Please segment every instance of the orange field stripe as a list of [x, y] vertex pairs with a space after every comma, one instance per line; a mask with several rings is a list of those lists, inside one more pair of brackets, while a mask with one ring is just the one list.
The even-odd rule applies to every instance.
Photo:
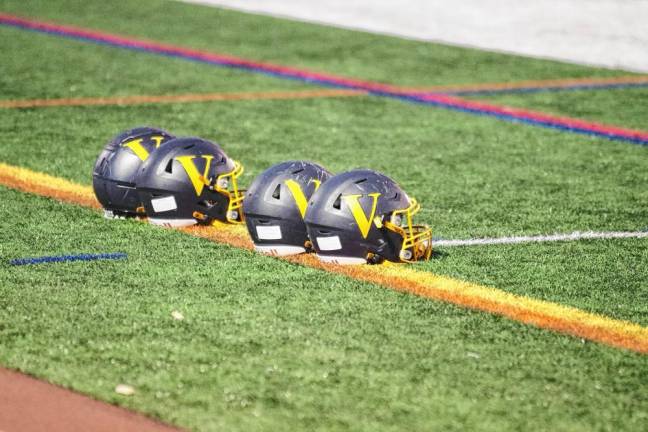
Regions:
[[[367, 91], [344, 89], [320, 89], [316, 90], [250, 92], [220, 93], [199, 93], [172, 95], [144, 95], [105, 97], [8, 100], [0, 100], [0, 108], [29, 108], [46, 107], [130, 105], [164, 103], [193, 103], [219, 101], [257, 100], [281, 100], [361, 96], [366, 95]], [[435, 92], [474, 91], [516, 89], [530, 87], [568, 87], [576, 85], [589, 85], [648, 83], [648, 76], [623, 76], [625, 77], [603, 78], [559, 79], [523, 81], [509, 83], [495, 83], [473, 84], [403, 88], [408, 91]]]
[[[343, 275], [360, 280], [381, 285], [393, 289], [477, 310], [504, 316], [516, 321], [641, 353], [648, 353], [648, 328], [633, 323], [583, 311], [572, 307], [513, 294], [497, 289], [416, 270], [415, 266], [389, 264], [378, 266], [341, 266], [322, 263], [313, 255], [300, 255], [287, 258], [289, 262]], [[76, 184], [60, 178], [22, 168], [0, 163], [0, 184], [22, 191], [54, 198], [66, 202], [99, 209], [91, 187]], [[244, 226], [217, 223], [213, 226], [184, 228], [184, 232], [199, 237], [227, 244], [235, 247], [251, 250], [252, 246]]]
[[568, 87], [582, 85], [630, 84], [648, 83], [648, 75], [634, 75], [630, 76], [625, 76], [606, 78], [598, 78], [594, 77], [580, 78], [537, 80], [531, 80], [500, 83], [491, 83], [469, 84], [450, 85], [415, 87], [409, 87], [403, 89], [407, 91], [436, 92], [471, 91], [516, 89], [520, 88], [535, 87], [541, 88], [544, 87]]
[[146, 95], [107, 97], [97, 97], [75, 98], [15, 100], [8, 100], [0, 101], [0, 108], [24, 108], [47, 107], [76, 106], [136, 105], [141, 104], [166, 103], [189, 103], [219, 101], [258, 100], [279, 100], [339, 97], [359, 96], [367, 93], [363, 91], [343, 89], [317, 89], [315, 90], [280, 91], [254, 92], [224, 93], [189, 94], [173, 95]]
[[43, 173], [39, 173], [26, 169], [4, 164], [0, 162], [0, 184], [10, 188], [43, 196], [54, 198], [58, 200], [96, 209], [102, 208], [95, 197], [91, 187], [87, 187], [76, 184], [63, 179], [51, 176]]

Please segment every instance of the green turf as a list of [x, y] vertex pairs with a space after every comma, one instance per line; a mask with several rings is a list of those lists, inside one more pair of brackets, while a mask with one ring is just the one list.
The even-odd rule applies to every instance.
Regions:
[[[648, 358], [305, 268], [134, 222], [106, 222], [97, 213], [0, 188], [0, 363], [196, 430], [640, 430], [648, 417]], [[243, 185], [272, 163], [305, 157], [337, 171], [367, 166], [390, 174], [425, 205], [419, 219], [432, 225], [435, 235], [446, 238], [570, 232], [575, 230], [638, 230], [648, 228], [647, 148], [372, 97], [111, 107], [43, 108], [0, 111], [0, 160], [90, 185], [91, 166], [102, 145], [119, 131], [140, 124], [161, 126], [179, 135], [191, 134], [217, 140], [247, 167]], [[358, 33], [166, 1], [2, 1], [1, 11], [364, 78], [411, 85], [619, 75], [617, 72]], [[646, 240], [439, 249], [434, 260], [415, 267], [648, 325], [648, 246]], [[0, 27], [1, 99], [314, 88], [278, 79]], [[551, 95], [545, 107], [554, 112], [638, 126], [648, 114], [638, 91]], [[129, 260], [8, 267], [6, 260], [14, 257], [79, 252], [127, 251]], [[119, 381], [137, 386], [138, 395], [122, 399], [112, 391]], [[184, 323], [174, 322], [169, 313], [176, 308], [186, 315]]]
[[6, 27], [0, 27], [0, 52], [4, 53], [0, 67], [0, 99], [50, 98], [137, 95], [152, 95], [270, 90], [305, 88], [303, 84], [293, 81], [281, 81], [264, 76], [225, 68], [212, 68], [197, 63], [100, 46]]
[[532, 94], [514, 94], [485, 96], [479, 99], [486, 99], [491, 102], [556, 114], [569, 116], [585, 120], [601, 122], [617, 126], [639, 129], [644, 131], [648, 130], [648, 120], [646, 116], [646, 108], [648, 104], [648, 88], [630, 88], [626, 89], [594, 90], [584, 91], [543, 92]]
[[[636, 230], [648, 228], [648, 209], [639, 203], [648, 201], [648, 189], [634, 186], [648, 181], [645, 168], [648, 156], [642, 147], [525, 126], [376, 98], [347, 98], [291, 101], [248, 101], [127, 107], [40, 109], [8, 111], [0, 121], [0, 132], [5, 138], [5, 146], [0, 149], [0, 160], [89, 184], [91, 166], [102, 145], [114, 132], [139, 124], [155, 124], [180, 135], [191, 133], [220, 141], [229, 154], [243, 163], [247, 171], [242, 184], [249, 184], [253, 177], [271, 164], [293, 158], [314, 159], [337, 172], [358, 167], [370, 167], [390, 174], [425, 205], [419, 219], [433, 226], [435, 237], [460, 238], [598, 230]], [[597, 272], [588, 272], [576, 264], [584, 258], [569, 245], [454, 249], [448, 250], [449, 258], [421, 264], [420, 268], [576, 306], [616, 317], [648, 323], [648, 302], [636, 302], [648, 295], [648, 269], [643, 265], [621, 278], [612, 262]], [[606, 242], [596, 241], [586, 252], [585, 266], [600, 266], [601, 257], [618, 256], [621, 263], [646, 260], [645, 241], [629, 241], [614, 243], [610, 252]], [[603, 290], [592, 296], [592, 287], [607, 273], [611, 279]], [[500, 265], [482, 265], [493, 260]], [[31, 124], [38, 124], [39, 128], [30, 130]]]
[[[283, 262], [132, 221], [106, 221], [96, 212], [0, 188], [0, 256], [0, 363], [195, 430], [489, 430], [640, 430], [648, 415], [645, 397], [648, 357], [556, 335], [493, 316], [465, 310]], [[9, 267], [4, 260], [20, 256], [103, 251], [128, 252], [127, 261], [104, 261]], [[112, 392], [118, 382], [134, 385], [138, 393], [128, 399]], [[173, 310], [180, 310], [187, 318], [179, 323], [170, 317]]]
[[329, 27], [300, 23], [226, 10], [159, 0], [140, 0], [134, 2], [90, 0], [59, 0], [52, 2], [33, 0], [3, 0], [0, 10], [8, 13], [98, 29], [109, 32], [152, 39], [185, 46], [296, 66], [306, 67], [355, 77], [413, 86], [577, 77], [627, 75], [627, 72], [591, 68], [544, 60], [533, 60], [510, 55], [447, 46], [340, 29], [332, 31]]

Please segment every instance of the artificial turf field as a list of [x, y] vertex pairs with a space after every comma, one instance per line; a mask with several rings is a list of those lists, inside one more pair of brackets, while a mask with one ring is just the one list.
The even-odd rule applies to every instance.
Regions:
[[[646, 356], [530, 326], [501, 317], [411, 295], [133, 221], [106, 221], [95, 211], [0, 187], [0, 364], [193, 430], [230, 430], [642, 430], [648, 420], [648, 361]], [[196, 135], [217, 141], [247, 168], [243, 185], [271, 164], [289, 159], [312, 159], [336, 172], [366, 166], [389, 174], [425, 206], [418, 219], [431, 225], [437, 237], [450, 239], [580, 231], [639, 231], [648, 228], [648, 160], [645, 146], [518, 124], [367, 95], [335, 98], [12, 109], [0, 110], [0, 162], [90, 185], [92, 164], [103, 144], [119, 131], [140, 124], [157, 125], [179, 135]], [[0, 12], [409, 87], [550, 79], [622, 76], [628, 73], [410, 41], [173, 2], [43, 2], [2, 0]], [[3, 100], [222, 92], [305, 90], [313, 85], [139, 52], [134, 52], [0, 26], [0, 93]], [[437, 249], [433, 260], [410, 267], [648, 326], [648, 243], [645, 238]], [[636, 89], [489, 95], [478, 99], [627, 127], [646, 130], [648, 91]], [[14, 267], [7, 260], [19, 257], [108, 251], [126, 251], [129, 260]], [[135, 385], [137, 393], [128, 399], [113, 392], [116, 383]], [[173, 309], [187, 317], [181, 323], [170, 318]]]

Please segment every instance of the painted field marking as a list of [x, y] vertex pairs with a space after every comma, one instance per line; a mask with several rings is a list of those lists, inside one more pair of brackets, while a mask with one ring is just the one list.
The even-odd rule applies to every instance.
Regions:
[[502, 120], [579, 134], [605, 138], [611, 140], [628, 142], [641, 145], [648, 145], [648, 132], [630, 129], [527, 110], [481, 102], [467, 100], [454, 96], [441, 94], [413, 92], [391, 85], [368, 81], [359, 80], [297, 68], [250, 60], [228, 55], [186, 48], [179, 46], [132, 38], [76, 27], [53, 24], [0, 13], [0, 24], [27, 30], [50, 34], [73, 39], [115, 47], [178, 58], [223, 67], [233, 68], [276, 77], [332, 87], [366, 91], [371, 95], [389, 98], [477, 115], [493, 117]]
[[648, 231], [642, 231], [600, 232], [595, 232], [591, 231], [581, 232], [576, 231], [572, 233], [530, 236], [514, 236], [495, 238], [484, 238], [457, 240], [450, 240], [444, 239], [434, 240], [434, 246], [439, 247], [476, 246], [485, 245], [491, 245], [514, 244], [536, 242], [576, 241], [580, 240], [597, 239], [613, 239], [636, 238], [648, 238]]
[[[319, 90], [246, 92], [226, 93], [203, 93], [152, 95], [138, 95], [107, 97], [89, 97], [67, 98], [0, 100], [0, 108], [35, 108], [40, 107], [132, 105], [162, 103], [193, 103], [219, 101], [258, 100], [274, 100], [364, 96], [368, 94], [366, 91], [341, 89], [323, 89]], [[631, 76], [605, 79], [588, 78], [576, 79], [524, 81], [520, 82], [483, 84], [478, 85], [470, 84], [455, 86], [440, 86], [410, 90], [416, 92], [449, 94], [460, 95], [472, 95], [514, 93], [528, 93], [548, 91], [560, 91], [610, 89], [636, 87], [648, 87], [648, 76]]]
[[[396, 290], [481, 311], [504, 316], [516, 321], [613, 346], [648, 354], [648, 327], [584, 311], [568, 306], [513, 294], [497, 289], [416, 270], [415, 266], [397, 265], [367, 266], [341, 266], [323, 263], [311, 254], [281, 258], [293, 263], [343, 275]], [[85, 206], [94, 201], [93, 208], [99, 207], [91, 187], [82, 185], [28, 169], [0, 163], [0, 184], [25, 192], [58, 199], [65, 202]], [[188, 234], [252, 251], [253, 247], [244, 226], [217, 223], [212, 226], [201, 226], [181, 229]], [[56, 185], [50, 189], [39, 187], [43, 183]], [[63, 190], [55, 194], [49, 193], [58, 187]]]
[[9, 263], [14, 266], [52, 263], [82, 261], [107, 260], [122, 259], [128, 258], [126, 253], [102, 253], [100, 254], [87, 254], [67, 255], [32, 257], [12, 259]]
[[24, 108], [47, 107], [129, 105], [163, 103], [190, 103], [220, 101], [259, 100], [276, 100], [322, 98], [344, 97], [366, 95], [366, 92], [354, 90], [340, 89], [320, 89], [316, 90], [250, 92], [188, 94], [168, 95], [143, 95], [108, 97], [61, 98], [51, 99], [0, 100], [0, 108]]
[[547, 91], [601, 90], [628, 87], [643, 87], [648, 86], [648, 75], [633, 75], [631, 76], [625, 76], [605, 78], [598, 78], [594, 77], [519, 81], [515, 82], [471, 84], [438, 86], [423, 87], [417, 88], [407, 88], [407, 90], [412, 92], [437, 93], [459, 95], [474, 95], [508, 93], [527, 93]]
[[618, 84], [596, 85], [582, 85], [551, 87], [553, 86], [539, 87], [515, 88], [495, 90], [491, 90], [469, 91], [471, 90], [461, 91], [449, 92], [446, 94], [451, 94], [461, 96], [483, 96], [505, 94], [527, 94], [549, 92], [565, 92], [582, 91], [605, 90], [614, 90], [638, 88], [648, 88], [648, 83], [620, 83]]

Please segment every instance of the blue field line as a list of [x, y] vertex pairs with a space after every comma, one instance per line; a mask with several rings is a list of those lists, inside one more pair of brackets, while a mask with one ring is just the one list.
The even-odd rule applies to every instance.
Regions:
[[548, 121], [523, 118], [511, 115], [486, 111], [472, 108], [453, 105], [441, 102], [425, 100], [415, 95], [407, 95], [395, 93], [371, 91], [370, 94], [406, 101], [412, 103], [439, 107], [450, 110], [467, 113], [480, 116], [492, 117], [514, 123], [525, 124], [588, 136], [608, 139], [609, 140], [627, 142], [643, 146], [648, 146], [648, 139], [637, 137], [620, 136], [613, 133], [606, 133]]
[[333, 83], [327, 80], [322, 80], [310, 77], [298, 76], [292, 75], [284, 72], [267, 70], [263, 68], [249, 65], [243, 65], [215, 59], [208, 59], [181, 53], [167, 52], [160, 50], [104, 40], [100, 40], [90, 37], [75, 35], [71, 35], [65, 32], [51, 29], [37, 29], [10, 23], [0, 23], [0, 25], [6, 25], [30, 32], [39, 33], [57, 36], [76, 41], [83, 42], [88, 42], [99, 45], [115, 48], [125, 49], [133, 51], [189, 61], [237, 70], [242, 70], [275, 78], [287, 79], [304, 83], [313, 84], [331, 88], [339, 88], [357, 90], [356, 86], [339, 83]]
[[266, 65], [259, 64], [255, 65], [253, 61], [247, 64], [227, 59], [204, 58], [201, 54], [174, 52], [162, 47], [146, 48], [124, 40], [116, 41], [104, 40], [95, 35], [75, 35], [66, 30], [33, 28], [21, 23], [6, 23], [0, 23], [6, 25], [30, 31], [55, 35], [75, 40], [143, 52], [218, 66], [247, 71], [284, 79], [294, 80], [329, 87], [368, 91], [369, 95], [385, 97], [418, 104], [438, 107], [455, 111], [469, 113], [474, 115], [487, 116], [510, 122], [525, 124], [567, 132], [648, 146], [648, 137], [643, 132], [638, 136], [593, 130], [568, 124], [570, 119], [564, 120], [556, 119], [555, 121], [526, 118], [513, 113], [509, 114], [486, 109], [475, 108], [468, 106], [462, 106], [460, 101], [454, 103], [424, 98], [427, 93], [377, 89], [378, 85], [369, 82], [365, 83], [333, 76], [329, 77], [322, 74], [311, 76], [300, 71], [287, 69], [283, 70], [273, 70]]
[[80, 261], [109, 260], [122, 259], [127, 258], [127, 253], [118, 252], [116, 253], [86, 254], [52, 256], [20, 258], [11, 260], [8, 264], [16, 266], [49, 263], [69, 262]]

